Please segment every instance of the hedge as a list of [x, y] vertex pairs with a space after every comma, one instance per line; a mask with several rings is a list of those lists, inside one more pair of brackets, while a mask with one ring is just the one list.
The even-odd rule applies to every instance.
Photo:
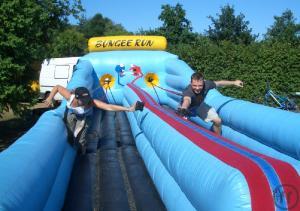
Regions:
[[263, 102], [268, 80], [273, 91], [281, 95], [289, 95], [294, 92], [300, 92], [300, 46], [294, 46], [290, 43], [264, 42], [255, 43], [248, 45], [239, 45], [228, 42], [223, 42], [216, 44], [205, 38], [199, 38], [196, 42], [189, 44], [179, 44], [175, 46], [170, 46], [169, 51], [177, 55], [191, 66], [196, 71], [202, 71], [207, 79], [216, 80], [232, 80], [239, 79], [244, 81], [244, 89], [230, 87], [222, 88], [221, 92], [226, 95], [259, 103]]

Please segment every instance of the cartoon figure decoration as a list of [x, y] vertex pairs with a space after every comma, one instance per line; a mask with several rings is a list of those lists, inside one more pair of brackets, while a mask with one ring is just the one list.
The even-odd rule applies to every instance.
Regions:
[[143, 76], [143, 74], [140, 66], [138, 66], [133, 64], [132, 63], [130, 68], [129, 71], [126, 71], [125, 69], [125, 65], [123, 64], [118, 64], [120, 65], [116, 65], [115, 70], [117, 72], [118, 76], [118, 80], [117, 80], [119, 85], [123, 86], [125, 85], [121, 83], [120, 78], [124, 77], [126, 74], [130, 74], [134, 76], [134, 80], [131, 82], [134, 82]]
[[143, 76], [143, 74], [140, 67], [136, 65], [132, 64], [131, 63], [131, 68], [128, 70], [132, 71], [133, 76], [138, 77], [139, 76]]
[[119, 76], [123, 77], [125, 74], [125, 65], [124, 64], [120, 64], [115, 67], [115, 71], [117, 72]]

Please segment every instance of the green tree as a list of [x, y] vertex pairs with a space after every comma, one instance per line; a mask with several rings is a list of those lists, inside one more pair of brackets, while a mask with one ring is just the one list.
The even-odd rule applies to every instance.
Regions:
[[104, 35], [106, 36], [117, 35], [126, 35], [133, 34], [129, 32], [120, 24], [116, 24], [114, 23], [110, 20], [108, 20], [105, 27], [105, 31]]
[[297, 33], [300, 33], [300, 24], [297, 24], [293, 14], [291, 10], [285, 10], [287, 11], [283, 12], [281, 16], [274, 16], [275, 21], [273, 25], [269, 28], [268, 29], [266, 34], [265, 37], [267, 40], [271, 40], [296, 43], [295, 42], [299, 41], [299, 36], [297, 36]]
[[235, 11], [233, 6], [225, 5], [227, 6], [222, 7], [221, 10], [221, 14], [217, 14], [217, 18], [215, 18], [211, 16], [207, 17], [212, 21], [212, 26], [209, 26], [207, 33], [210, 39], [216, 42], [225, 41], [223, 40], [234, 42], [232, 43], [241, 44], [249, 44], [253, 42], [257, 37], [257, 35], [251, 35], [252, 29], [248, 28], [249, 22], [244, 20], [245, 17], [242, 13], [237, 16], [235, 16]]
[[87, 40], [82, 33], [80, 33], [75, 27], [71, 27], [60, 33], [53, 39], [53, 41], [51, 45], [51, 50], [50, 57], [66, 57], [81, 56], [86, 52], [87, 44]]
[[33, 74], [33, 66], [47, 55], [49, 44], [56, 32], [62, 30], [68, 25], [68, 18], [71, 14], [77, 19], [83, 10], [80, 0], [59, 0], [55, 1], [49, 0], [38, 1], [32, 0], [2, 0], [0, 6], [0, 68], [0, 114], [10, 107], [17, 113], [21, 113], [26, 106], [19, 102], [33, 102], [34, 96], [29, 85], [35, 74]]
[[151, 28], [147, 30], [145, 30], [142, 28], [140, 28], [138, 32], [137, 33], [137, 34], [142, 35], [148, 35], [161, 36], [162, 34], [161, 30], [159, 28], [151, 29]]
[[98, 13], [95, 15], [90, 19], [84, 19], [80, 22], [79, 27], [79, 29], [85, 36], [88, 39], [92, 37], [110, 35], [119, 35], [128, 34], [128, 33], [121, 24], [115, 24], [108, 18], [103, 17], [101, 14]]
[[186, 15], [185, 11], [182, 7], [182, 5], [177, 3], [175, 7], [168, 5], [170, 4], [162, 5], [162, 11], [160, 15], [159, 16], [159, 20], [163, 21], [163, 26], [159, 28], [160, 33], [165, 36], [170, 44], [184, 43], [188, 43], [189, 42], [195, 38], [195, 34], [192, 33], [192, 29], [191, 22], [185, 17]]

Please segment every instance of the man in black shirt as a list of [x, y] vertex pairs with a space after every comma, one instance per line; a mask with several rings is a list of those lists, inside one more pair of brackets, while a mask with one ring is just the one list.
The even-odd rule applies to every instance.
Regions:
[[221, 120], [215, 109], [211, 107], [204, 102], [204, 99], [209, 90], [218, 87], [225, 86], [229, 86], [233, 85], [239, 87], [243, 87], [243, 82], [239, 80], [232, 81], [222, 80], [218, 81], [204, 80], [203, 74], [197, 72], [191, 75], [191, 83], [186, 88], [183, 92], [183, 97], [181, 106], [178, 113], [184, 116], [188, 113], [192, 115], [198, 115], [202, 119], [207, 122], [212, 121], [213, 123], [213, 128], [214, 132], [220, 135], [221, 133]]

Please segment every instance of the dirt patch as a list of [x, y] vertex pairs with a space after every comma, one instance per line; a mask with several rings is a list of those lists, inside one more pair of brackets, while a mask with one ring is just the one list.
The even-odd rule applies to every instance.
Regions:
[[0, 120], [0, 152], [7, 148], [7, 147], [13, 143], [35, 124], [35, 123], [38, 119], [45, 111], [50, 110], [42, 103], [38, 103], [38, 104], [34, 106], [26, 117], [22, 118], [19, 117], [14, 115], [14, 114], [11, 110], [5, 113], [4, 114], [2, 118]]

